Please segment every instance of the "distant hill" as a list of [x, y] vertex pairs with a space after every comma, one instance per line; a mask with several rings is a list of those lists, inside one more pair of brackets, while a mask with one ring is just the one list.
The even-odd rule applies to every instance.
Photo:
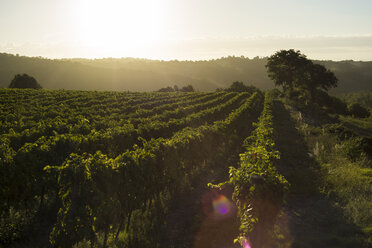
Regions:
[[[163, 87], [176, 85], [183, 86], [190, 84], [200, 91], [212, 91], [217, 88], [228, 87], [233, 81], [242, 81], [246, 84], [251, 84], [262, 89], [274, 88], [274, 84], [267, 76], [265, 67], [267, 59], [263, 58], [228, 57], [205, 61], [166, 61], [128, 58], [116, 59], [112, 58], [100, 59], [70, 59], [54, 60], [37, 57], [29, 57], [0, 53], [0, 87], [7, 87], [15, 74], [26, 73], [36, 78], [39, 83], [46, 89], [106, 90], [154, 91]], [[333, 93], [343, 93], [361, 91], [372, 91], [372, 62], [343, 61], [339, 62], [329, 61], [314, 61], [324, 65], [333, 71], [339, 79], [339, 87], [333, 90]]]

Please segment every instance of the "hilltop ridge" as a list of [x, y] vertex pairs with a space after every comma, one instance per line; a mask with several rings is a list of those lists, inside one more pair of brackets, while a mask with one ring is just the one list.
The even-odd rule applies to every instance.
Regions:
[[[235, 81], [242, 81], [246, 84], [251, 84], [262, 89], [269, 89], [274, 87], [273, 82], [268, 78], [265, 66], [268, 58], [253, 58], [229, 56], [211, 60], [189, 61], [183, 61], [173, 60], [169, 61], [129, 58], [119, 58], [85, 59], [81, 58], [69, 59], [50, 59], [39, 57], [29, 57], [0, 53], [0, 87], [7, 87], [15, 74], [26, 73], [33, 76], [47, 89], [99, 90], [120, 91], [124, 90], [135, 91], [153, 91], [163, 87], [176, 85], [183, 86], [190, 84], [200, 91], [213, 91], [217, 88], [226, 87]], [[348, 61], [316, 61], [334, 72], [339, 80], [338, 87], [330, 93], [342, 93], [362, 91], [372, 91], [372, 62], [367, 62], [347, 60]]]

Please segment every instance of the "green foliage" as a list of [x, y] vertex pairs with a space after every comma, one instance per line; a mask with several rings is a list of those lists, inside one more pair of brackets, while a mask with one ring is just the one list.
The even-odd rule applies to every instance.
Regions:
[[21, 74], [16, 74], [9, 86], [9, 88], [19, 88], [23, 89], [28, 88], [36, 89], [40, 89], [42, 88], [40, 84], [32, 77], [26, 74], [20, 75]]
[[310, 62], [305, 55], [301, 54], [300, 51], [295, 51], [292, 49], [288, 50], [282, 50], [277, 52], [269, 58], [266, 67], [268, 71], [268, 75], [270, 79], [274, 80], [275, 85], [283, 87], [284, 91], [291, 90], [296, 86], [300, 85], [302, 80], [301, 75], [309, 64]]
[[175, 87], [170, 87], [170, 86], [163, 88], [160, 89], [156, 92], [195, 92], [195, 90], [193, 86], [191, 85], [184, 86], [181, 88], [180, 88], [176, 85], [173, 86]]
[[348, 110], [350, 115], [357, 118], [366, 118], [370, 116], [370, 112], [365, 108], [363, 107], [358, 103], [351, 103], [353, 104], [348, 105]]
[[366, 108], [372, 108], [372, 92], [356, 92], [352, 93], [348, 93], [337, 95], [349, 104], [355, 103], [359, 103], [362, 106]]
[[[313, 237], [316, 236], [326, 244], [335, 245], [341, 247], [370, 247], [372, 243], [371, 236], [368, 232], [368, 228], [371, 223], [371, 203], [372, 181], [369, 172], [371, 164], [371, 160], [368, 156], [371, 150], [371, 139], [362, 135], [358, 128], [345, 120], [356, 119], [349, 117], [340, 117], [341, 122], [315, 126], [302, 124], [302, 128], [298, 128], [307, 143], [307, 147], [312, 153], [310, 156], [315, 159], [317, 165], [316, 170], [317, 180], [312, 180], [321, 192], [314, 197], [307, 199], [310, 203], [307, 207], [308, 217], [303, 216], [301, 220], [308, 220], [314, 218], [314, 223], [310, 225], [307, 221], [301, 226], [308, 227], [308, 231], [304, 233], [303, 237], [309, 241], [303, 241], [312, 245]], [[331, 223], [334, 228], [330, 229], [326, 223]], [[371, 132], [365, 132], [366, 136], [370, 136]], [[323, 246], [320, 241], [318, 246]], [[293, 206], [297, 205], [295, 200]], [[362, 120], [357, 119], [357, 123]], [[320, 228], [315, 228], [316, 224]], [[318, 231], [313, 232], [312, 229]]]
[[[321, 180], [321, 190], [334, 205], [341, 211], [342, 217], [348, 222], [353, 224], [356, 231], [350, 230], [348, 236], [343, 235], [347, 229], [341, 232], [340, 239], [354, 239], [351, 245], [359, 243], [358, 247], [370, 247], [372, 243], [368, 229], [371, 225], [372, 217], [371, 213], [372, 203], [372, 179], [370, 171], [371, 161], [367, 154], [371, 152], [371, 140], [365, 137], [360, 136], [351, 129], [346, 127], [342, 123], [336, 124], [326, 125], [322, 127], [322, 132], [308, 135], [307, 139], [313, 141], [310, 147], [314, 147], [314, 154], [321, 167], [321, 175], [319, 176]], [[337, 227], [342, 230], [344, 227]]]
[[348, 114], [348, 111], [346, 103], [344, 101], [337, 97], [328, 95], [327, 93], [321, 90], [316, 90], [315, 93], [315, 102], [320, 106], [326, 108], [328, 112], [340, 114], [344, 115]]
[[[0, 87], [7, 87], [14, 76], [14, 71], [22, 71], [34, 76], [42, 83], [44, 88], [53, 89], [95, 90], [134, 91], [154, 91], [174, 84], [183, 85], [191, 84], [200, 91], [213, 91], [217, 88], [228, 88], [233, 81], [250, 81], [254, 86], [264, 90], [273, 88], [274, 84], [268, 77], [265, 67], [268, 58], [252, 58], [231, 56], [205, 61], [163, 61], [127, 58], [115, 59], [111, 58], [103, 59], [72, 59], [54, 60], [43, 58], [19, 56], [4, 53], [0, 54]], [[315, 63], [323, 65], [334, 72], [339, 80], [339, 86], [330, 92], [336, 93], [346, 93], [358, 91], [371, 92], [371, 78], [372, 62], [352, 61], [312, 61]]]
[[23, 238], [23, 235], [22, 231], [31, 224], [32, 220], [32, 216], [25, 211], [18, 211], [14, 208], [10, 208], [7, 212], [1, 214], [0, 219], [0, 246], [6, 247], [12, 244], [16, 240]]
[[[240, 218], [240, 237], [250, 237], [254, 246], [260, 247], [264, 242], [261, 237], [270, 232], [275, 219], [278, 214], [289, 186], [287, 180], [281, 175], [277, 171], [274, 164], [276, 160], [280, 158], [278, 153], [275, 149], [273, 133], [272, 99], [271, 92], [267, 92], [265, 96], [264, 110], [262, 112], [253, 134], [244, 141], [246, 151], [240, 155], [240, 160], [238, 168], [230, 167], [229, 176], [229, 180], [213, 187], [223, 187], [230, 184], [234, 189], [233, 198], [238, 208], [238, 214]], [[242, 239], [236, 239], [240, 242]]]
[[188, 85], [183, 87], [178, 91], [185, 92], [195, 92], [195, 90], [193, 86], [192, 85]]
[[193, 86], [192, 85], [188, 85], [181, 88], [179, 88], [176, 84], [173, 88], [169, 86], [168, 87], [159, 89], [157, 92], [195, 92], [195, 90]]
[[334, 73], [319, 64], [315, 64], [298, 51], [291, 49], [289, 50], [282, 50], [269, 57], [266, 67], [268, 71], [268, 75], [274, 82], [276, 86], [282, 86], [284, 91], [289, 98], [304, 102], [308, 105], [314, 102], [317, 89], [328, 90], [333, 87], [337, 86], [338, 79], [335, 77]]
[[[133, 211], [147, 206], [146, 202], [154, 200], [166, 187], [173, 192], [180, 188], [180, 179], [185, 170], [190, 171], [195, 164], [190, 162], [211, 153], [209, 140], [213, 140], [224, 134], [238, 123], [242, 122], [243, 113], [252, 113], [260, 99], [260, 95], [256, 93], [237, 109], [228, 115], [229, 117], [210, 126], [204, 126], [194, 129], [188, 128], [174, 134], [173, 138], [166, 140], [162, 138], [143, 143], [143, 147], [137, 147], [120, 155], [114, 160], [107, 160], [102, 164], [107, 164], [107, 179], [99, 179], [104, 173], [97, 173], [98, 178], [94, 179], [91, 184], [86, 183], [88, 179], [94, 178], [89, 169], [91, 164], [95, 167], [101, 162], [87, 160], [83, 158], [75, 164], [86, 172], [79, 171], [79, 175], [87, 175], [83, 177], [78, 176], [78, 180], [82, 185], [78, 184], [78, 191], [66, 187], [71, 180], [59, 181], [61, 190], [59, 194], [64, 197], [77, 197], [76, 201], [67, 201], [66, 206], [59, 211], [60, 216], [51, 237], [51, 241], [61, 245], [69, 230], [81, 229], [82, 236], [77, 237], [72, 241], [75, 243], [87, 238], [90, 231], [83, 228], [94, 225], [92, 231], [97, 232], [94, 223], [110, 223], [114, 226], [121, 226], [115, 222], [115, 218], [111, 220], [104, 215], [95, 214], [93, 218], [88, 216], [97, 211], [97, 203], [102, 204], [107, 201], [113, 206], [118, 206], [116, 210], [111, 211], [119, 213], [113, 216], [130, 216]], [[78, 172], [74, 169], [70, 172], [71, 161], [67, 161], [65, 165], [59, 168], [60, 172], [59, 180], [65, 175], [74, 175]], [[78, 211], [79, 221], [75, 215], [70, 216], [69, 211], [65, 210], [77, 203], [85, 208]], [[65, 221], [74, 225], [61, 232], [58, 226], [65, 227]], [[100, 200], [90, 206], [89, 202], [96, 197]], [[110, 189], [100, 195], [98, 191], [106, 188]], [[88, 192], [95, 192], [94, 197], [87, 197]], [[83, 219], [89, 224], [84, 225], [80, 224]], [[99, 186], [93, 186], [99, 182], [103, 184]], [[90, 212], [86, 212], [87, 206]], [[119, 205], [113, 204], [115, 201]], [[103, 230], [108, 230], [106, 226]], [[184, 168], [180, 169], [182, 164]]]
[[338, 149], [350, 159], [353, 160], [355, 160], [360, 157], [363, 151], [361, 144], [362, 138], [360, 137], [356, 138], [351, 138], [344, 141], [342, 143], [339, 147], [338, 145]]
[[[124, 230], [129, 230], [134, 212], [150, 210], [152, 202], [158, 202], [159, 195], [167, 193], [171, 196], [176, 195], [189, 186], [189, 182], [197, 180], [199, 165], [214, 157], [218, 148], [210, 144], [223, 144], [247, 128], [247, 123], [251, 123], [258, 115], [262, 107], [263, 95], [258, 92], [251, 94], [246, 92], [196, 93], [125, 93], [103, 92], [41, 91], [2, 89], [0, 93], [0, 104], [8, 106], [1, 109], [0, 120], [4, 125], [0, 134], [2, 139], [0, 167], [2, 177], [1, 186], [2, 215], [10, 209], [40, 211], [51, 206], [57, 207], [56, 220], [49, 235], [51, 244], [58, 247], [71, 247], [77, 244], [88, 242], [94, 245], [102, 240], [103, 246], [116, 237]], [[16, 237], [23, 232], [20, 228]], [[22, 203], [31, 203], [27, 207]], [[34, 104], [29, 106], [30, 100]]]
[[354, 118], [350, 116], [340, 116], [339, 118], [344, 125], [346, 125], [351, 128], [358, 134], [362, 136], [367, 136], [371, 138], [372, 138], [372, 135], [370, 135], [372, 132], [372, 116], [371, 116], [368, 118]]
[[175, 91], [174, 88], [173, 88], [169, 86], [168, 87], [159, 89], [158, 92], [174, 92]]
[[248, 92], [252, 93], [258, 91], [259, 91], [259, 89], [252, 85], [248, 86], [243, 84], [243, 82], [236, 81], [231, 84], [231, 86], [225, 89], [224, 90], [224, 91], [231, 92]]
[[[357, 129], [353, 129], [345, 125], [351, 125], [347, 123], [340, 123], [338, 124], [330, 124], [322, 126], [325, 133], [333, 134], [338, 139], [340, 144], [337, 144], [338, 149], [351, 160], [354, 161], [359, 160], [363, 154], [364, 154], [371, 158], [372, 142], [372, 138], [368, 136], [363, 136], [361, 132]], [[368, 134], [370, 134], [369, 130], [362, 130]], [[350, 119], [350, 117], [347, 118]]]

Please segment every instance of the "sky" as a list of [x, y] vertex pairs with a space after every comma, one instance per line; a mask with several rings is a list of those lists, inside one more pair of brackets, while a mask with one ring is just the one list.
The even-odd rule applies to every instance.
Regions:
[[63, 58], [82, 57], [91, 58], [114, 57], [130, 57], [156, 59], [200, 60], [218, 58], [225, 56], [245, 56], [251, 58], [257, 56], [269, 56], [278, 50], [292, 48], [300, 51], [312, 59], [333, 60], [355, 60], [372, 61], [372, 0], [194, 0], [0, 0], [0, 52], [32, 56], [39, 56], [51, 58]]

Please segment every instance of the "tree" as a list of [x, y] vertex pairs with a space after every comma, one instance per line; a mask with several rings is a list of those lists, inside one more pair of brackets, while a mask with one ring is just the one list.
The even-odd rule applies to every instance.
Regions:
[[225, 91], [232, 92], [248, 92], [252, 93], [260, 90], [254, 86], [248, 86], [243, 83], [244, 82], [235, 81], [237, 82], [233, 82], [230, 87], [225, 90]]
[[182, 92], [195, 92], [195, 90], [193, 86], [192, 85], [188, 85], [183, 87], [179, 90]]
[[40, 89], [42, 88], [40, 84], [36, 81], [36, 79], [26, 74], [20, 75], [21, 74], [16, 74], [9, 86], [9, 88], [25, 88]]
[[336, 88], [338, 79], [335, 77], [334, 73], [327, 69], [323, 66], [319, 64], [314, 64], [311, 62], [308, 67], [307, 70], [308, 78], [302, 82], [307, 85], [304, 86], [306, 87], [309, 91], [312, 101], [314, 98], [315, 90], [318, 88], [322, 89], [326, 91], [335, 86]]
[[285, 93], [291, 97], [303, 94], [312, 101], [314, 100], [316, 89], [320, 88], [327, 91], [332, 87], [336, 87], [338, 81], [334, 74], [323, 66], [318, 64], [314, 64], [311, 60], [307, 59], [305, 55], [296, 50], [291, 49], [289, 50], [282, 50], [277, 52], [268, 58], [268, 62], [266, 66], [269, 78], [273, 79], [276, 86], [282, 86]]
[[298, 81], [301, 73], [300, 69], [304, 68], [308, 65], [309, 61], [306, 56], [300, 53], [300, 51], [295, 51], [292, 49], [288, 50], [282, 50], [269, 57], [266, 67], [268, 71], [268, 75], [274, 82], [276, 86], [282, 86], [284, 91], [291, 90]]

